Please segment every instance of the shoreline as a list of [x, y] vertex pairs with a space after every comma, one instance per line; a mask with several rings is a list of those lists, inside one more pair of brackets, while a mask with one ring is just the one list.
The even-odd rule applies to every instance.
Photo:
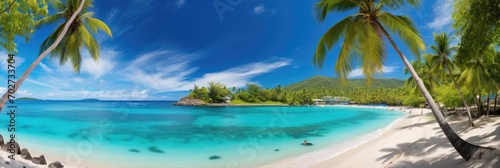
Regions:
[[[444, 135], [434, 118], [430, 109], [420, 108], [388, 107], [388, 111], [392, 108], [397, 109], [401, 108], [403, 112], [412, 113], [401, 118], [397, 119], [383, 129], [366, 134], [363, 136], [355, 138], [351, 141], [338, 144], [334, 144], [323, 149], [314, 151], [298, 156], [282, 159], [269, 164], [260, 166], [261, 168], [282, 167], [311, 167], [315, 168], [336, 167], [436, 167], [500, 167], [500, 158], [491, 160], [465, 161], [454, 149]], [[488, 118], [484, 117], [475, 120], [477, 128], [469, 128], [468, 123], [466, 118], [456, 119], [456, 117], [448, 117], [447, 120], [454, 131], [465, 140], [471, 143], [486, 146], [500, 148], [500, 128], [500, 116], [497, 116]], [[357, 106], [345, 105], [350, 107], [367, 108], [363, 106]], [[371, 107], [374, 108], [387, 108], [385, 107]], [[333, 147], [342, 148], [342, 151]]]
[[[396, 124], [411, 115], [407, 115], [396, 119], [392, 121], [387, 125], [374, 131], [359, 135], [355, 137], [350, 141], [345, 141], [341, 143], [337, 144], [331, 144], [322, 149], [314, 151], [304, 154], [297, 156], [290, 157], [275, 161], [275, 162], [259, 166], [259, 168], [289, 167], [310, 167], [322, 162], [323, 162], [342, 154], [350, 150], [357, 148], [362, 145], [374, 140], [378, 138], [391, 128]], [[388, 111], [392, 111], [396, 109], [408, 108], [403, 106], [374, 106], [354, 105], [325, 105], [325, 107], [330, 107], [335, 106], [357, 108], [367, 108], [386, 109], [386, 107], [389, 107], [393, 109], [387, 109]], [[333, 165], [326, 165], [326, 167], [331, 166]], [[404, 111], [400, 111], [400, 112], [404, 113]]]

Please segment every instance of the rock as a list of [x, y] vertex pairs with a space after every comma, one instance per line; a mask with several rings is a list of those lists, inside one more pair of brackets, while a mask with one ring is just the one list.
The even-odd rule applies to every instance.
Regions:
[[194, 106], [205, 105], [206, 103], [201, 100], [198, 99], [185, 97], [186, 98], [182, 98], [181, 100], [176, 103], [175, 104], [175, 105], [184, 106]]
[[161, 150], [154, 146], [148, 148], [151, 152], [158, 153], [163, 153], [165, 152]]
[[32, 158], [29, 152], [26, 148], [23, 148], [21, 151], [21, 158], [28, 160], [32, 160]]
[[279, 149], [275, 149], [274, 151], [279, 151]]
[[2, 150], [6, 151], [7, 152], [13, 154], [11, 153], [19, 154], [17, 155], [21, 154], [21, 152], [19, 144], [16, 142], [13, 143], [9, 142], [3, 145], [2, 146]]
[[136, 149], [131, 149], [128, 151], [133, 152], [139, 153], [140, 151]]
[[50, 163], [48, 167], [49, 168], [64, 168], [64, 167], [59, 161], [55, 161], [55, 162]]
[[209, 159], [211, 160], [220, 159], [222, 157], [218, 156], [214, 155], [215, 156], [210, 156]]
[[0, 146], [1, 146], [5, 144], [4, 141], [3, 137], [4, 136], [0, 135]]
[[46, 161], [44, 157], [44, 155], [39, 156], [41, 157], [34, 157], [32, 158], [32, 162], [36, 164], [45, 165], [47, 164]]
[[5, 164], [11, 164], [7, 161], [5, 161]]

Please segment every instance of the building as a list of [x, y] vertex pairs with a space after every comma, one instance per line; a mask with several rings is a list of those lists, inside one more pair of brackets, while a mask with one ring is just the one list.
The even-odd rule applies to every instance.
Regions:
[[313, 99], [313, 102], [317, 105], [327, 105], [344, 104], [349, 104], [349, 98], [347, 97], [337, 97], [327, 96], [323, 96], [323, 98], [321, 99]]
[[220, 100], [222, 101], [220, 102], [226, 103], [230, 103], [231, 101], [231, 97], [230, 96], [226, 96], [219, 99]]

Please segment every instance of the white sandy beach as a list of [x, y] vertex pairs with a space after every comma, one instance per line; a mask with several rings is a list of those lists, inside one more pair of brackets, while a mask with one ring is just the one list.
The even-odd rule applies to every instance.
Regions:
[[[361, 168], [368, 167], [452, 167], [500, 167], [500, 157], [493, 160], [465, 161], [455, 150], [448, 141], [442, 132], [429, 109], [411, 108], [413, 109], [403, 108], [402, 111], [406, 113], [411, 112], [409, 115], [394, 122], [389, 126], [382, 130], [364, 137], [359, 137], [352, 141], [341, 144], [336, 144], [321, 150], [309, 153], [296, 157], [284, 159], [268, 165], [262, 166], [264, 168], [313, 167], [320, 168], [343, 167], [357, 167]], [[493, 147], [500, 148], [500, 117], [488, 118], [484, 117], [476, 120], [476, 128], [470, 128], [465, 117], [461, 119], [456, 119], [452, 116], [447, 119], [452, 128], [465, 140], [474, 144]], [[395, 107], [388, 107], [389, 111]]]

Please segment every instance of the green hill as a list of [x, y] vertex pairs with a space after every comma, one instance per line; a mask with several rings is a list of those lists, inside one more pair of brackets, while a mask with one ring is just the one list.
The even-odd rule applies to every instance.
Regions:
[[[300, 82], [291, 84], [284, 87], [285, 90], [292, 91], [297, 91], [305, 89], [316, 89], [321, 87], [324, 88], [351, 89], [358, 88], [363, 88], [367, 87], [366, 79], [352, 79], [348, 80], [347, 85], [342, 85], [339, 79], [322, 76], [315, 76]], [[375, 88], [395, 88], [399, 87], [404, 86], [405, 81], [401, 79], [389, 78], [382, 78], [378, 79], [374, 79], [371, 86]]]

